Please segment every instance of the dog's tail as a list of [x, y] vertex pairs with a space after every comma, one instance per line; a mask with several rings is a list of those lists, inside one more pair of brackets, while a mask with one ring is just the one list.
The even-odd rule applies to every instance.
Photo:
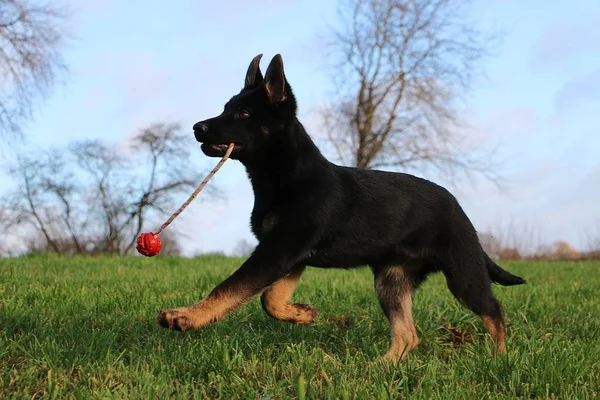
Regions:
[[499, 266], [485, 253], [485, 260], [489, 275], [492, 281], [496, 283], [500, 284], [504, 286], [510, 286], [524, 284], [527, 282], [523, 278], [516, 276], [510, 273], [503, 269]]

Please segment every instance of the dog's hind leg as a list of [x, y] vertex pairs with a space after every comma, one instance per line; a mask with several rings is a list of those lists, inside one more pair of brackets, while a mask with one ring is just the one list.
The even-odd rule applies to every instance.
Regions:
[[302, 266], [295, 269], [288, 275], [280, 279], [264, 291], [261, 297], [261, 303], [264, 310], [269, 316], [278, 320], [290, 322], [297, 324], [306, 324], [314, 322], [317, 316], [317, 310], [308, 305], [296, 303], [290, 303], [290, 301], [298, 282], [306, 267]]
[[384, 312], [390, 323], [391, 345], [389, 350], [382, 358], [383, 361], [391, 361], [393, 364], [405, 358], [408, 352], [416, 348], [419, 340], [416, 333], [412, 316], [412, 298], [415, 285], [411, 276], [406, 273], [405, 269], [399, 266], [389, 266], [385, 267], [373, 267], [373, 271], [375, 279], [375, 288], [379, 302]]
[[443, 269], [449, 289], [459, 302], [468, 308], [477, 315], [480, 316], [494, 343], [494, 350], [496, 354], [506, 354], [506, 332], [501, 305], [492, 293], [491, 282], [483, 257], [477, 249], [471, 252], [459, 251], [453, 252], [451, 262]]

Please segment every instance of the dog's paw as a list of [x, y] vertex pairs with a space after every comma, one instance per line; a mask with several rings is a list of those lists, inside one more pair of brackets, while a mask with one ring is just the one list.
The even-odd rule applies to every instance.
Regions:
[[317, 319], [318, 313], [316, 309], [309, 305], [297, 303], [291, 305], [295, 313], [294, 320], [295, 324], [308, 324], [312, 323]]
[[373, 364], [390, 364], [396, 366], [400, 364], [408, 355], [410, 350], [408, 346], [402, 347], [392, 346], [387, 353], [378, 359], [373, 362]]
[[370, 363], [372, 365], [385, 365], [387, 364], [391, 365], [395, 367], [399, 365], [406, 357], [406, 354], [404, 353], [401, 354], [393, 352], [389, 352], [375, 360]]
[[196, 329], [192, 322], [192, 318], [188, 311], [184, 308], [179, 308], [177, 309], [166, 309], [159, 312], [158, 317], [158, 322], [160, 326], [170, 329], [181, 331], [186, 331]]

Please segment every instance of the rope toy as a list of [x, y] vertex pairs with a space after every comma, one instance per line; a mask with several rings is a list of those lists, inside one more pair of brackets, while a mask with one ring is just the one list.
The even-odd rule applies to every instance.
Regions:
[[159, 254], [162, 245], [159, 236], [170, 223], [191, 203], [208, 182], [221, 167], [229, 157], [234, 148], [234, 143], [230, 143], [224, 156], [187, 200], [181, 206], [177, 211], [170, 216], [168, 220], [163, 223], [157, 231], [142, 233], [137, 239], [137, 243], [136, 250], [141, 254], [148, 257], [151, 257]]

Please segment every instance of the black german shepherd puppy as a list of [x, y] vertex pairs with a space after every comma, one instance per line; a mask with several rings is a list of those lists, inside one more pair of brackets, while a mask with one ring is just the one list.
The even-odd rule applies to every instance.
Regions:
[[221, 115], [195, 124], [193, 130], [206, 156], [223, 157], [229, 143], [236, 143], [230, 158], [239, 160], [245, 167], [255, 193], [255, 202], [251, 217], [251, 228], [259, 242], [251, 256], [230, 276], [212, 290], [205, 299], [194, 305], [161, 311], [157, 319], [162, 326], [183, 331], [195, 329], [217, 321], [261, 292], [262, 305], [267, 314], [276, 319], [300, 324], [313, 323], [318, 312], [310, 306], [290, 302], [295, 287], [306, 266], [325, 268], [353, 268], [368, 265], [373, 271], [377, 296], [391, 327], [391, 347], [383, 358], [395, 362], [417, 346], [418, 340], [411, 313], [413, 291], [433, 272], [440, 271], [445, 275], [449, 289], [460, 302], [481, 317], [493, 340], [498, 353], [506, 353], [505, 328], [501, 307], [491, 290], [491, 281], [507, 286], [522, 284], [524, 280], [500, 268], [483, 251], [474, 228], [455, 198], [445, 189], [429, 181], [407, 174], [344, 167], [333, 164], [323, 156], [296, 117], [297, 103], [284, 73], [283, 61], [280, 55], [273, 57], [263, 78], [259, 65], [262, 54], [252, 60], [247, 72], [244, 88], [226, 104]]

